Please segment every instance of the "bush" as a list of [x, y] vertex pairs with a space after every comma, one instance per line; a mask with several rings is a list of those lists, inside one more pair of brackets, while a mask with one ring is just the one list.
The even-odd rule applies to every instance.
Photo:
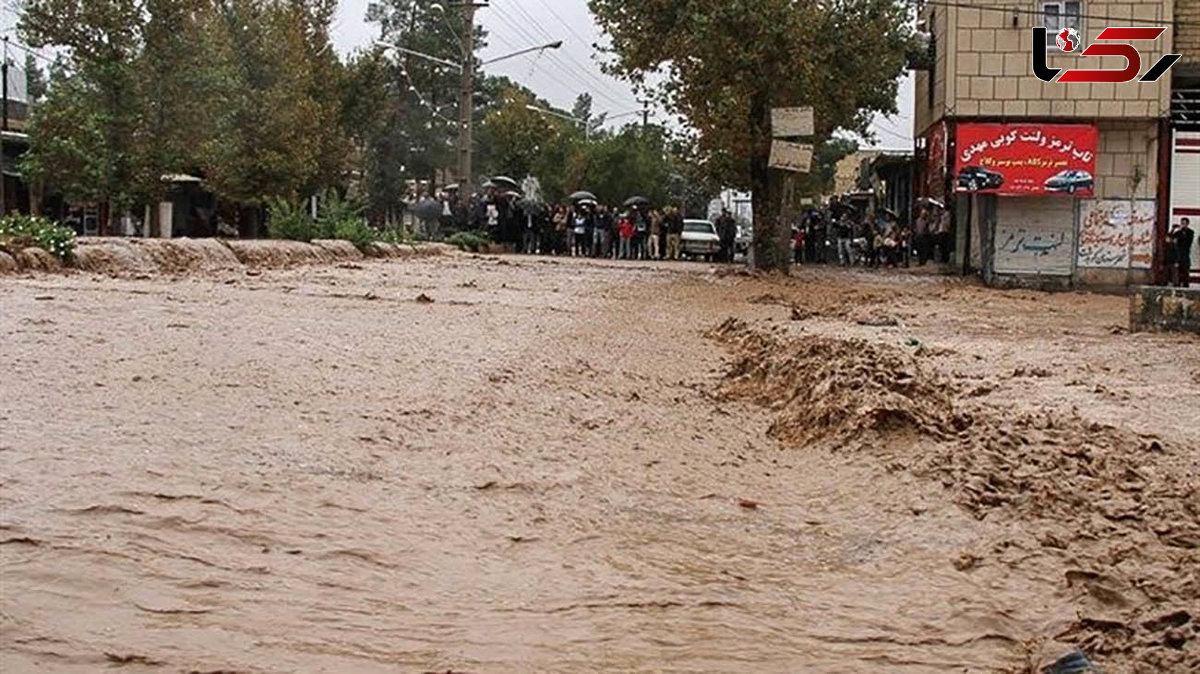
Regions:
[[486, 232], [474, 231], [456, 233], [447, 239], [447, 243], [455, 246], [462, 250], [473, 252], [478, 252], [481, 248], [489, 243], [489, 239]]
[[25, 248], [36, 247], [43, 249], [64, 261], [69, 261], [73, 256], [76, 244], [76, 233], [72, 228], [58, 225], [42, 217], [16, 214], [0, 218], [0, 249], [14, 254]]
[[379, 239], [379, 233], [362, 219], [351, 219], [335, 224], [332, 238], [341, 239], [348, 241], [361, 248], [373, 243]]
[[284, 199], [276, 197], [268, 202], [268, 219], [267, 226], [269, 235], [273, 238], [308, 242], [320, 236], [315, 222], [311, 219], [303, 206], [294, 204]]

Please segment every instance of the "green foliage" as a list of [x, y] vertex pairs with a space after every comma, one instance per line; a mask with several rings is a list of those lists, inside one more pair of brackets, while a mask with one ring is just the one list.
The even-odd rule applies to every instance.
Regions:
[[349, 153], [340, 122], [342, 67], [329, 43], [328, 28], [337, 4], [332, 0], [105, 0], [26, 0], [18, 28], [30, 46], [58, 48], [70, 55], [52, 73], [46, 100], [34, 109], [30, 125], [31, 144], [24, 170], [73, 201], [112, 201], [115, 213], [131, 205], [158, 201], [168, 187], [160, 178], [167, 173], [197, 173], [225, 200], [254, 207], [268, 198], [311, 194], [341, 178]]
[[379, 240], [379, 232], [370, 226], [363, 216], [364, 207], [355, 201], [345, 199], [335, 190], [329, 189], [321, 199], [316, 226], [322, 237], [347, 240], [358, 246], [362, 247]]
[[42, 217], [17, 214], [0, 218], [0, 250], [15, 253], [27, 247], [39, 247], [65, 261], [70, 260], [73, 256], [76, 244], [76, 232], [68, 227], [58, 225]]
[[268, 200], [268, 233], [273, 238], [308, 242], [315, 238], [320, 238], [321, 234], [316, 223], [311, 218], [303, 205], [298, 205], [286, 199], [279, 197], [275, 197]]
[[477, 252], [489, 243], [489, 239], [486, 232], [474, 231], [468, 232], [460, 232], [456, 233], [447, 239], [447, 243], [455, 246], [462, 250], [472, 252]]

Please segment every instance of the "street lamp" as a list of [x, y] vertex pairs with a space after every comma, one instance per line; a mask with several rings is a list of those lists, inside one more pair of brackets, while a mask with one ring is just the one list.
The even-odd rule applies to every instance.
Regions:
[[[469, 29], [463, 35], [463, 63], [452, 61], [407, 48], [376, 41], [375, 45], [387, 49], [391, 49], [458, 70], [462, 77], [462, 87], [460, 93], [458, 148], [459, 160], [458, 173], [459, 185], [465, 187], [463, 193], [470, 193], [472, 182], [472, 165], [473, 97], [474, 91], [473, 22], [473, 17]], [[560, 48], [564, 42], [559, 40], [553, 42], [520, 50], [478, 63], [481, 67], [526, 54]], [[474, 5], [465, 5], [473, 11]]]
[[588, 122], [585, 120], [568, 114], [555, 111], [528, 104], [525, 109], [544, 115], [552, 116], [579, 124], [583, 130], [585, 135], [585, 140], [590, 140], [590, 130]]

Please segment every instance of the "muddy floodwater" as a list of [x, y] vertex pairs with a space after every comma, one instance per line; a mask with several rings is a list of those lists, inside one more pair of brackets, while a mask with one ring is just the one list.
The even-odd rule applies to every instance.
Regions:
[[709, 266], [449, 255], [427, 259], [173, 277], [114, 278], [81, 274], [0, 278], [0, 669], [6, 672], [703, 672], [1029, 672], [1077, 647], [1109, 672], [1200, 672], [1200, 340], [1190, 336], [1126, 334], [1127, 303], [1120, 297], [989, 290], [929, 275], [802, 270], [785, 280], [717, 272]]

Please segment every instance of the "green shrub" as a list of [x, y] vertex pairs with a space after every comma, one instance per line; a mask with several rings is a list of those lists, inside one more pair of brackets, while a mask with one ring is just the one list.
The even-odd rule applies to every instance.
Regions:
[[489, 243], [488, 235], [484, 232], [476, 231], [469, 231], [467, 232], [458, 232], [447, 239], [447, 243], [455, 246], [463, 250], [473, 252], [478, 252], [481, 248]]
[[268, 219], [267, 226], [269, 235], [273, 238], [308, 242], [315, 238], [319, 238], [319, 233], [315, 222], [310, 218], [303, 205], [298, 205], [282, 198], [275, 197], [268, 202]]
[[340, 239], [348, 241], [360, 248], [364, 247], [379, 240], [379, 233], [362, 219], [349, 219], [335, 225], [332, 238]]
[[13, 254], [26, 247], [37, 247], [45, 250], [64, 261], [69, 261], [73, 256], [76, 244], [76, 233], [72, 228], [56, 224], [42, 217], [13, 214], [0, 219], [0, 248]]

